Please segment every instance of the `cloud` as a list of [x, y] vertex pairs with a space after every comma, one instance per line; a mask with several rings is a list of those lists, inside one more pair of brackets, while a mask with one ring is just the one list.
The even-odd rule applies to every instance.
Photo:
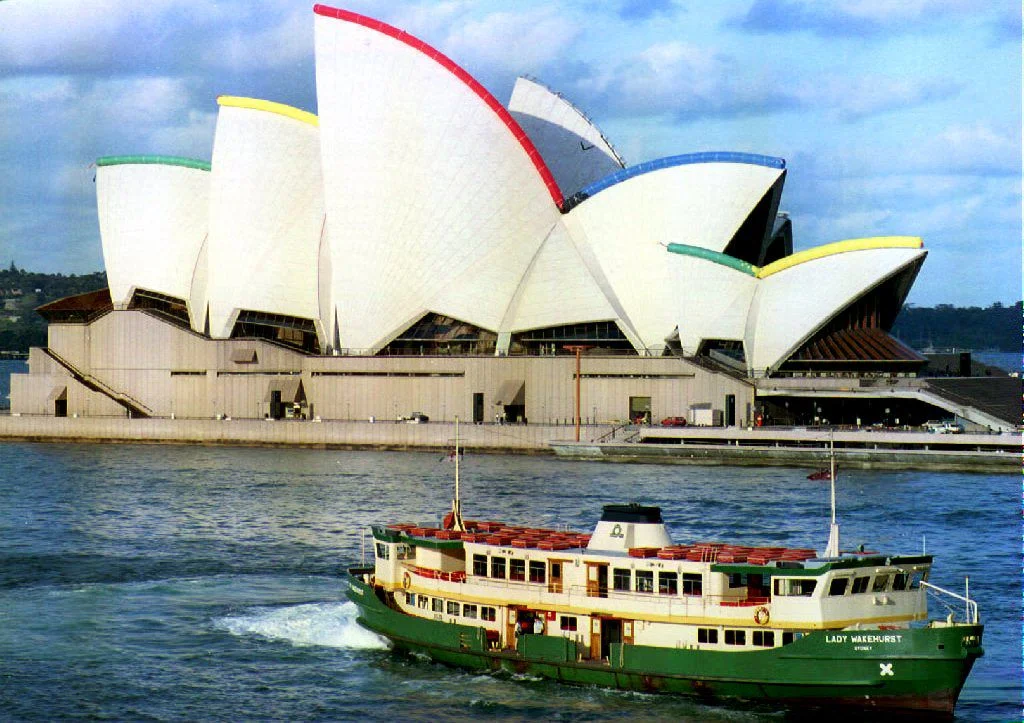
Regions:
[[928, 184], [949, 182], [940, 179], [971, 177], [992, 178], [1005, 182], [1006, 177], [1019, 178], [1021, 174], [1022, 147], [1019, 128], [979, 122], [965, 124], [952, 124], [929, 134], [923, 133], [895, 144], [878, 140], [873, 143], [838, 143], [813, 153], [798, 151], [790, 155], [790, 167], [802, 176], [814, 179], [818, 182], [841, 178], [875, 179], [883, 175], [915, 176], [927, 179]]
[[866, 75], [858, 77], [817, 77], [804, 82], [795, 93], [803, 106], [822, 109], [839, 120], [851, 121], [891, 111], [904, 111], [917, 106], [942, 101], [954, 97], [962, 91], [964, 84], [949, 79], [909, 78], [873, 75]]
[[516, 74], [529, 71], [537, 72], [563, 57], [568, 47], [580, 33], [579, 25], [555, 8], [545, 6], [520, 12], [495, 12], [478, 19], [470, 19], [451, 27], [443, 43], [446, 52], [474, 69], [499, 69]]
[[618, 11], [618, 17], [628, 21], [645, 21], [657, 15], [667, 14], [674, 9], [673, 0], [621, 0]]
[[827, 38], [844, 37], [867, 37], [888, 34], [903, 34], [933, 24], [943, 19], [960, 17], [978, 11], [978, 6], [969, 0], [902, 0], [896, 3], [889, 0], [831, 0], [827, 3], [813, 0], [755, 0], [745, 14], [728, 22], [729, 26], [756, 33], [810, 32]]
[[581, 97], [584, 108], [606, 109], [609, 113], [633, 116], [663, 115], [682, 121], [711, 116], [738, 116], [778, 111], [791, 108], [799, 102], [796, 97], [762, 80], [757, 71], [741, 68], [734, 58], [680, 40], [652, 45], [630, 58], [593, 69], [573, 82], [575, 92]]
[[992, 40], [996, 43], [1012, 42], [1018, 44], [1022, 41], [1022, 16], [1020, 7], [1015, 3], [1008, 3], [1000, 5], [996, 15], [989, 25]]
[[948, 127], [910, 152], [908, 164], [923, 171], [940, 172], [954, 172], [967, 175], [987, 175], [1020, 176], [1022, 152], [1020, 129], [999, 128], [982, 121], [969, 124], [957, 124]]
[[263, 1], [257, 8], [240, 0], [184, 5], [173, 0], [96, 0], [85, 4], [76, 0], [38, 0], [30, 2], [0, 2], [0, 25], [3, 29], [3, 41], [0, 45], [0, 70], [21, 73], [85, 75], [89, 74], [167, 72], [173, 71], [199, 73], [229, 66], [256, 69], [273, 67], [292, 62], [301, 55], [312, 56], [312, 20], [308, 5], [300, 9], [285, 0]]

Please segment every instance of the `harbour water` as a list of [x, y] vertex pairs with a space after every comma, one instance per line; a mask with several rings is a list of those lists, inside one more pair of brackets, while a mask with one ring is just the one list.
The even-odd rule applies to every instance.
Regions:
[[[345, 566], [360, 561], [364, 530], [372, 521], [437, 521], [450, 500], [451, 464], [435, 454], [125, 445], [0, 444], [0, 720], [110, 719], [115, 720], [591, 720], [778, 721], [786, 714], [770, 708], [712, 707], [676, 698], [567, 687], [540, 680], [469, 674], [391, 652], [383, 640], [357, 626], [339, 576]], [[714, 468], [584, 463], [545, 458], [469, 455], [464, 464], [464, 508], [468, 517], [589, 530], [605, 502], [634, 501], [661, 505], [675, 540], [721, 539], [822, 549], [827, 538], [828, 488], [797, 469]], [[1019, 721], [1021, 712], [1020, 539], [1019, 478], [1015, 475], [852, 472], [841, 475], [838, 498], [844, 545], [908, 552], [927, 550], [938, 555], [932, 582], [961, 591], [966, 574], [986, 624], [985, 649], [960, 699], [958, 721]]]

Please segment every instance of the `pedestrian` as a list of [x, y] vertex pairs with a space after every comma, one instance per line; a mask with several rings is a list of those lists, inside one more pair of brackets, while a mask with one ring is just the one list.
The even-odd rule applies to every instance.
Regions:
[[537, 635], [542, 635], [544, 632], [544, 622], [542, 617], [538, 615], [535, 617], [534, 624], [534, 628], [533, 632]]

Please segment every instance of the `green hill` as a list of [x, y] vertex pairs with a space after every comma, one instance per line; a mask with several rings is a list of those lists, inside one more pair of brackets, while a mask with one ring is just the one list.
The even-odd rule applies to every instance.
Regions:
[[46, 322], [33, 310], [37, 307], [57, 299], [103, 288], [107, 283], [105, 273], [99, 272], [82, 275], [44, 274], [17, 269], [13, 262], [8, 269], [0, 271], [0, 345], [0, 351], [27, 352], [30, 346], [46, 346]]

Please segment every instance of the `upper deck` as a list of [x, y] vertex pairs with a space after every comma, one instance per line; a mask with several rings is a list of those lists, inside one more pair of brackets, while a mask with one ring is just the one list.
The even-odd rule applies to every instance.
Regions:
[[374, 527], [377, 582], [383, 586], [434, 592], [453, 598], [501, 606], [526, 606], [567, 613], [619, 615], [650, 622], [722, 625], [754, 622], [770, 628], [837, 629], [852, 626], [902, 626], [926, 617], [927, 603], [920, 582], [926, 580], [933, 559], [929, 555], [887, 556], [876, 553], [848, 553], [836, 558], [820, 558], [814, 550], [777, 547], [757, 547], [708, 542], [610, 550], [590, 549], [591, 535], [574, 531], [466, 521], [466, 533], [407, 524]]

